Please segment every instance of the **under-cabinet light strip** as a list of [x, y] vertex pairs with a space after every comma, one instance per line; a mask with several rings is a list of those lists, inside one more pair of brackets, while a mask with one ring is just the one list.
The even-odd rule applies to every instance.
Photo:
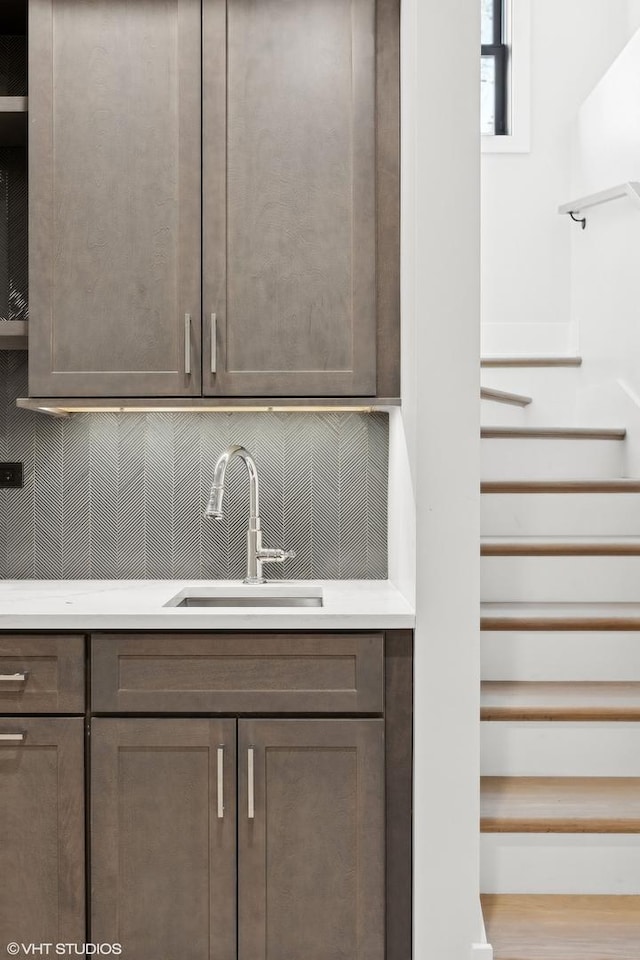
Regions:
[[355, 412], [366, 413], [379, 412], [385, 408], [377, 406], [235, 406], [156, 406], [111, 406], [107, 405], [93, 406], [76, 406], [66, 405], [58, 407], [32, 404], [28, 407], [35, 411], [55, 416], [63, 416], [81, 413], [192, 413], [254, 413], [258, 412], [295, 413], [351, 413]]

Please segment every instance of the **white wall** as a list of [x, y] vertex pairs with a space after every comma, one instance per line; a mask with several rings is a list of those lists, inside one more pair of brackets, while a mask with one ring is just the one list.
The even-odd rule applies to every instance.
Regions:
[[402, 7], [403, 121], [402, 276], [403, 340], [403, 418], [417, 509], [417, 617], [415, 674], [415, 891], [414, 932], [416, 960], [470, 960], [473, 941], [480, 939], [479, 890], [479, 388], [479, 4], [461, 0], [404, 0]]
[[580, 105], [625, 43], [629, 31], [630, 3], [637, 8], [640, 20], [640, 0], [531, 0], [531, 149], [529, 154], [484, 154], [482, 160], [482, 291], [483, 352], [488, 354], [553, 353], [569, 351], [570, 279], [570, 226], [556, 212], [558, 204], [570, 198], [570, 157], [572, 125]]
[[[584, 419], [608, 420], [627, 427], [629, 432], [627, 474], [640, 476], [640, 276], [638, 252], [640, 248], [640, 207], [625, 199], [594, 209], [588, 213], [587, 230], [572, 230], [572, 314], [578, 345], [585, 362], [578, 401]], [[637, 32], [579, 111], [575, 132], [572, 196], [580, 196], [631, 180], [640, 180], [640, 36]]]
[[640, 0], [628, 0], [629, 35], [631, 36], [640, 26]]

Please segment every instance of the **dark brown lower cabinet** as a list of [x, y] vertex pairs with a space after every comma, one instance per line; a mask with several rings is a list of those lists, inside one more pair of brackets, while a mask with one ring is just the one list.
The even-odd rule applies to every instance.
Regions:
[[141, 960], [373, 960], [385, 960], [385, 767], [384, 720], [357, 719], [306, 720], [129, 719], [94, 719], [92, 726], [92, 941], [121, 943], [125, 955]]
[[236, 960], [236, 839], [235, 780], [236, 720], [211, 719], [93, 719], [91, 733], [91, 941], [97, 943], [120, 943], [125, 957], [137, 960]]
[[31, 944], [67, 942], [85, 943], [84, 752], [84, 720], [80, 718], [0, 718], [0, 875], [2, 882], [0, 901], [0, 949], [4, 952], [8, 943]]
[[385, 960], [385, 925], [384, 720], [339, 720], [239, 720], [238, 728], [239, 801], [238, 805], [239, 925], [238, 960]]

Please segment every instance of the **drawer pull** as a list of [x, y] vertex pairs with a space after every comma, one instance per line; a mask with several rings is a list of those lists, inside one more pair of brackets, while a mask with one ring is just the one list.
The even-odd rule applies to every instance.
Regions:
[[252, 820], [255, 819], [255, 795], [254, 772], [254, 747], [249, 747], [247, 757], [248, 781], [248, 819]]
[[211, 327], [210, 331], [211, 343], [210, 366], [212, 374], [216, 374], [217, 370], [217, 317], [216, 313], [211, 313]]
[[20, 732], [18, 733], [0, 733], [0, 742], [5, 743], [13, 742], [14, 743], [24, 743], [26, 736], [26, 732]]
[[184, 320], [184, 352], [185, 350], [184, 358], [185, 374], [190, 376], [191, 372], [191, 316], [189, 313], [185, 313]]
[[217, 750], [217, 815], [218, 819], [224, 819], [224, 745], [220, 745]]
[[24, 671], [13, 674], [0, 674], [0, 683], [26, 683], [28, 676], [28, 672]]

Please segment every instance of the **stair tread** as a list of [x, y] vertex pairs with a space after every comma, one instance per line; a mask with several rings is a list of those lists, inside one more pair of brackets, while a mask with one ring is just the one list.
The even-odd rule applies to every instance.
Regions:
[[481, 399], [506, 404], [523, 407], [530, 405], [533, 399], [529, 396], [507, 391], [486, 387], [481, 387]]
[[488, 940], [494, 948], [494, 960], [636, 960], [640, 955], [640, 896], [623, 895], [613, 896], [573, 895], [535, 895], [494, 894], [482, 895], [481, 899]]
[[483, 777], [481, 781], [481, 831], [486, 832], [549, 832], [640, 833], [640, 778], [578, 777]]
[[640, 556], [640, 537], [600, 536], [595, 537], [583, 536], [540, 536], [518, 537], [501, 536], [499, 537], [483, 537], [481, 543], [481, 555], [486, 556]]
[[486, 720], [640, 720], [640, 682], [556, 681], [483, 681], [481, 688], [481, 719]]
[[595, 631], [606, 630], [640, 630], [640, 603], [623, 602], [619, 603], [503, 603], [489, 602], [481, 604], [481, 629], [488, 631], [518, 630], [522, 631], [569, 630]]
[[533, 356], [529, 357], [519, 356], [486, 356], [481, 359], [481, 366], [486, 368], [493, 367], [578, 367], [582, 365], [582, 358], [578, 356]]
[[481, 485], [481, 493], [486, 494], [567, 493], [640, 493], [640, 479], [632, 478], [618, 478], [609, 480], [568, 479], [558, 480], [484, 480]]
[[560, 439], [583, 440], [624, 440], [626, 436], [626, 430], [622, 428], [563, 427], [528, 427], [506, 426], [483, 426], [481, 430], [481, 437], [485, 439]]

